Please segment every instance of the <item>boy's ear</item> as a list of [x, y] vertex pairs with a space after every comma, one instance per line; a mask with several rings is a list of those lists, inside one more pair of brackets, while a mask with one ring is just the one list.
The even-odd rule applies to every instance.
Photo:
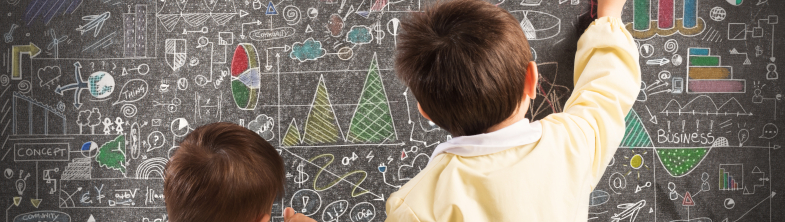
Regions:
[[525, 78], [524, 87], [524, 95], [529, 97], [531, 99], [535, 99], [537, 95], [537, 91], [538, 71], [536, 63], [534, 61], [530, 61], [527, 67], [527, 70]]
[[269, 214], [265, 214], [267, 215], [264, 215], [260, 221], [261, 222], [267, 222], [271, 221], [271, 215]]
[[417, 106], [419, 111], [422, 116], [430, 121], [432, 121], [428, 115], [424, 112], [419, 103], [418, 101]]

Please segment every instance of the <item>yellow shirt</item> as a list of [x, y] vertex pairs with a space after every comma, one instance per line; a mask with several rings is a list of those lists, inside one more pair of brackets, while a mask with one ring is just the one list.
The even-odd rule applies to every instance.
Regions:
[[[542, 136], [524, 144], [515, 145], [500, 149], [491, 143], [509, 144], [497, 138], [508, 136], [510, 131], [506, 128], [495, 132], [471, 136], [461, 141], [459, 136], [450, 141], [453, 149], [442, 149], [421, 172], [389, 197], [386, 207], [387, 221], [587, 221], [590, 192], [599, 181], [622, 139], [624, 132], [624, 118], [635, 100], [640, 89], [640, 70], [636, 45], [620, 19], [606, 17], [595, 20], [579, 40], [575, 61], [574, 81], [574, 91], [567, 102], [563, 113], [552, 114], [535, 123], [514, 124], [526, 131], [540, 132]], [[491, 153], [482, 153], [485, 147], [490, 147]]]

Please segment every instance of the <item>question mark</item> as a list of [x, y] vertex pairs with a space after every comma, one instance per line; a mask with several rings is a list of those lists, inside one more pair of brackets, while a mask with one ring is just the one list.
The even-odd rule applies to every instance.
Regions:
[[159, 136], [157, 135], [155, 135], [155, 140], [154, 141], [156, 145], [158, 140], [159, 140]]
[[91, 62], [91, 69], [94, 70], [94, 62]]

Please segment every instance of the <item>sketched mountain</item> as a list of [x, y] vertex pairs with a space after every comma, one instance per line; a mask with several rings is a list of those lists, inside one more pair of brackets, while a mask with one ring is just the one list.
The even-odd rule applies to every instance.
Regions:
[[718, 106], [713, 100], [712, 98], [706, 95], [701, 95], [696, 97], [683, 105], [674, 99], [671, 99], [660, 113], [689, 114], [695, 114], [724, 115], [750, 115], [738, 101], [734, 98], [732, 98]]

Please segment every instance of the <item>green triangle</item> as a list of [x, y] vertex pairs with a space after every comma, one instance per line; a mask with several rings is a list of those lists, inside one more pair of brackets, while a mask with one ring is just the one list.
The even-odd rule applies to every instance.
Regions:
[[621, 143], [619, 147], [652, 147], [652, 141], [650, 137], [646, 131], [639, 116], [632, 108], [625, 118], [625, 133]]
[[282, 144], [284, 146], [294, 146], [299, 144], [300, 142], [300, 134], [298, 129], [296, 125], [295, 119], [293, 119], [289, 126], [283, 139]]
[[305, 124], [303, 139], [303, 142], [310, 145], [316, 144], [331, 143], [337, 142], [339, 130], [335, 119], [335, 115], [330, 102], [328, 93], [325, 85], [323, 76], [321, 75], [317, 88], [312, 105]]
[[363, 88], [358, 105], [351, 121], [349, 132], [347, 135], [347, 139], [352, 142], [381, 142], [387, 139], [390, 139], [396, 136], [388, 102], [378, 67], [377, 56], [374, 54]]

